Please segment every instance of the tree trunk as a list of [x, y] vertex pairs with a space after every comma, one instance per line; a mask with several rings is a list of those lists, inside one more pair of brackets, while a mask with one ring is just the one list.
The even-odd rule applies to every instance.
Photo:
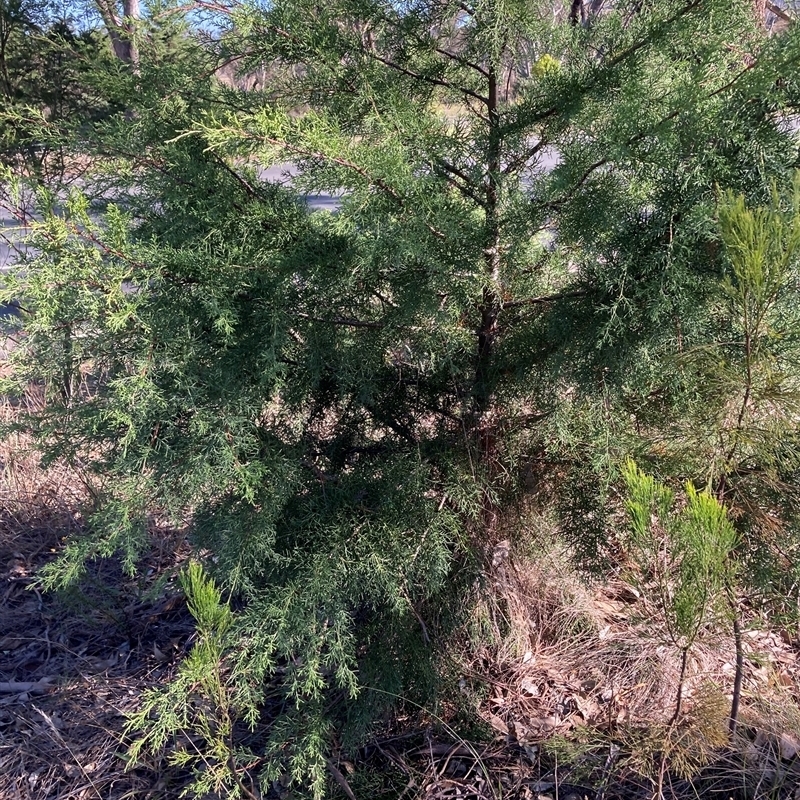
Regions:
[[579, 24], [584, 24], [586, 19], [586, 13], [583, 0], [572, 0], [569, 17], [570, 23], [573, 27]]
[[[497, 458], [495, 422], [492, 411], [492, 399], [494, 391], [493, 363], [501, 299], [499, 293], [502, 279], [498, 181], [501, 163], [500, 152], [501, 146], [497, 71], [493, 64], [489, 69], [487, 103], [489, 132], [484, 193], [485, 197], [486, 233], [483, 253], [485, 266], [485, 283], [479, 308], [480, 320], [477, 337], [476, 367], [474, 381], [474, 402], [473, 431], [477, 438], [479, 459], [485, 471], [484, 477], [490, 484], [495, 475]], [[483, 532], [489, 543], [493, 542], [499, 516], [496, 505], [487, 492], [484, 502], [483, 517]]]
[[140, 4], [139, 0], [123, 0], [123, 5], [124, 17], [123, 24], [125, 28], [128, 48], [128, 62], [135, 67], [138, 66], [139, 58], [139, 53], [135, 38], [135, 28], [136, 22], [140, 17]]
[[140, 5], [139, 0], [123, 0], [122, 16], [114, 0], [95, 0], [95, 3], [110, 37], [112, 48], [115, 55], [119, 60], [134, 67], [138, 65], [139, 54], [135, 41], [135, 29], [136, 21], [140, 15]]

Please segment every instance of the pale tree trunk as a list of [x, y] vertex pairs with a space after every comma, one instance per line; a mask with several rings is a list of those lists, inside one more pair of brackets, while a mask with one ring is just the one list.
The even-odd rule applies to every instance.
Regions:
[[135, 29], [136, 21], [140, 16], [140, 0], [122, 0], [122, 14], [116, 0], [94, 0], [108, 32], [114, 54], [119, 60], [136, 68], [139, 60], [139, 55], [135, 40]]

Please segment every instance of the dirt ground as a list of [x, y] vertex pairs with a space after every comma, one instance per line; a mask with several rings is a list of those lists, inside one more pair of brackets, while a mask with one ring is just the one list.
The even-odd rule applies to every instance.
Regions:
[[[500, 559], [490, 582], [495, 596], [487, 611], [499, 630], [495, 642], [463, 659], [460, 684], [474, 706], [474, 727], [483, 733], [467, 742], [439, 718], [402, 720], [356, 753], [331, 755], [331, 797], [358, 800], [381, 797], [414, 800], [644, 800], [651, 797], [768, 800], [800, 800], [800, 639], [796, 632], [772, 628], [743, 603], [746, 660], [741, 720], [736, 738], [728, 738], [727, 722], [734, 656], [730, 636], [711, 637], [693, 650], [680, 720], [670, 722], [679, 663], [652, 619], [646, 619], [638, 592], [619, 580], [599, 586], [582, 583], [558, 551], [527, 560]], [[191, 551], [184, 532], [152, 519], [150, 548], [135, 577], [126, 576], [113, 558], [91, 564], [79, 590], [44, 594], [35, 583], [36, 572], [58, 555], [67, 537], [82, 530], [80, 478], [59, 468], [43, 471], [22, 438], [13, 436], [0, 443], [0, 800], [174, 800], [188, 785], [191, 777], [161, 757], [127, 768], [124, 722], [147, 689], [167, 685], [193, 642], [194, 627], [176, 580]], [[289, 800], [292, 795], [278, 782], [262, 797]], [[681, 758], [694, 772], [691, 781], [681, 777]], [[243, 796], [259, 800], [258, 790], [251, 781]]]
[[[0, 797], [4, 800], [124, 800], [176, 797], [187, 777], [158, 763], [126, 771], [123, 731], [125, 713], [135, 708], [142, 690], [169, 680], [170, 674], [192, 640], [193, 625], [182, 598], [168, 578], [154, 591], [156, 578], [167, 576], [187, 553], [181, 535], [163, 531], [158, 546], [149, 555], [138, 580], [127, 579], [112, 560], [91, 566], [81, 590], [64, 594], [42, 593], [32, 579], [37, 570], [54, 557], [64, 538], [81, 525], [70, 506], [52, 484], [39, 485], [39, 491], [13, 497], [6, 480], [0, 506]], [[6, 474], [20, 465], [9, 465], [6, 453]]]

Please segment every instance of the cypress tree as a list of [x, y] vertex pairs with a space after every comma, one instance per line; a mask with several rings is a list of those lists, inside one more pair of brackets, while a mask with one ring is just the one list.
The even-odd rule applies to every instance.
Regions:
[[[199, 788], [241, 790], [230, 718], [256, 723], [270, 693], [279, 691], [283, 710], [263, 751], [265, 782], [284, 774], [322, 794], [326, 751], [336, 731], [362, 737], [394, 696], [424, 699], [435, 692], [435, 656], [504, 529], [528, 454], [542, 451], [569, 467], [564, 495], [605, 508], [602, 491], [627, 453], [658, 459], [660, 430], [682, 414], [693, 391], [671, 357], [702, 340], [719, 320], [717, 290], [725, 271], [715, 214], [719, 187], [760, 203], [795, 163], [796, 149], [783, 121], [796, 102], [797, 34], [765, 38], [747, 1], [703, 0], [618, 2], [609, 13], [555, 13], [552, 3], [348, 0], [279, 0], [265, 9], [253, 3], [223, 14], [219, 40], [165, 61], [143, 40], [136, 72], [119, 73], [129, 112], [93, 130], [98, 193], [111, 203], [99, 222], [83, 195], [73, 194], [63, 209], [46, 193], [35, 258], [4, 291], [26, 297], [26, 343], [18, 352], [17, 381], [44, 380], [50, 403], [29, 422], [50, 458], [82, 459], [93, 466], [97, 504], [89, 525], [43, 578], [48, 587], [78, 579], [85, 561], [119, 552], [131, 570], [146, 539], [148, 510], [157, 507], [191, 523], [191, 539], [206, 568], [193, 567], [184, 583], [204, 639], [173, 690], [150, 697], [137, 720], [150, 747], [163, 744], [173, 727], [199, 730], [208, 746]], [[213, 81], [214, 64], [232, 60], [246, 71], [269, 69], [268, 86], [246, 92]], [[260, 168], [290, 162], [297, 168], [290, 188], [266, 180]], [[336, 193], [336, 213], [309, 211], [302, 194]], [[684, 476], [691, 460], [672, 454], [660, 466]], [[581, 546], [603, 516], [581, 517]], [[203, 657], [214, 680], [193, 681]], [[565, 530], [581, 506], [564, 502]], [[235, 600], [235, 614], [220, 610], [223, 597]]]

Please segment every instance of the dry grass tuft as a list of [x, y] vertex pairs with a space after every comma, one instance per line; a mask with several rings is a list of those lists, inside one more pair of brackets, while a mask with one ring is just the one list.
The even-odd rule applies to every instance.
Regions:
[[753, 799], [783, 796], [789, 785], [800, 787], [800, 659], [800, 643], [786, 632], [765, 630], [763, 619], [745, 620], [745, 678], [739, 734], [730, 741], [728, 731], [735, 657], [733, 634], [723, 626], [705, 631], [690, 651], [679, 713], [675, 714], [681, 670], [681, 652], [669, 639], [666, 627], [639, 590], [618, 577], [601, 584], [575, 569], [569, 550], [559, 542], [556, 528], [543, 517], [529, 520], [516, 548], [513, 535], [496, 548], [487, 582], [494, 595], [483, 612], [492, 618], [493, 641], [478, 647], [463, 672], [477, 685], [488, 686], [488, 693], [479, 700], [479, 713], [502, 741], [531, 753], [549, 752], [572, 763], [572, 778], [565, 769], [565, 780], [581, 779], [606, 793], [611, 776], [618, 785], [638, 775], [630, 792], [669, 796], [696, 796], [700, 786], [712, 786]]

